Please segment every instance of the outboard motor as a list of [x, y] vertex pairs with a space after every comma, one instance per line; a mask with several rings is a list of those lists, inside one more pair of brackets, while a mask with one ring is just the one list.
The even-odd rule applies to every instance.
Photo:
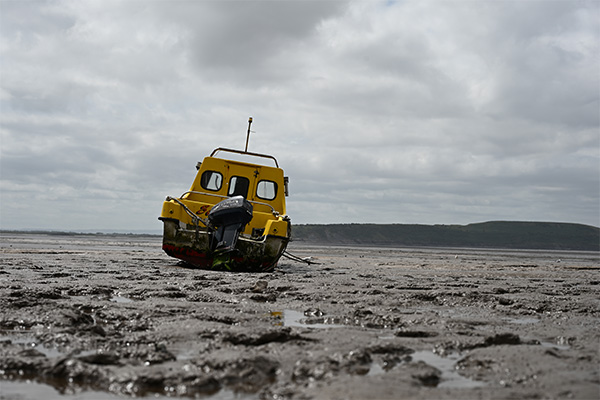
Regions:
[[253, 206], [242, 196], [234, 196], [220, 202], [213, 207], [208, 214], [208, 219], [211, 225], [217, 228], [213, 237], [213, 250], [224, 252], [232, 251], [236, 247], [237, 240], [244, 227], [253, 218]]

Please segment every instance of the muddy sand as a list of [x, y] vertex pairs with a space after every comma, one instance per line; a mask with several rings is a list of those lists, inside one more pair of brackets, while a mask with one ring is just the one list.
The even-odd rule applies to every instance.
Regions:
[[600, 273], [599, 253], [444, 249], [396, 249], [290, 246], [290, 252], [318, 263], [310, 266], [282, 258], [275, 273], [227, 273], [186, 268], [161, 252], [159, 237], [2, 234], [0, 240], [0, 399], [95, 399], [137, 397], [160, 398], [253, 399], [598, 399], [600, 395]]

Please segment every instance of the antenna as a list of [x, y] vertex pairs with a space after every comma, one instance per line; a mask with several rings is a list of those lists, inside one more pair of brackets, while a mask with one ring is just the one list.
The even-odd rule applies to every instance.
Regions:
[[248, 147], [249, 137], [251, 132], [250, 128], [253, 120], [252, 121], [252, 117], [249, 117], [248, 123], [248, 127], [246, 143], [245, 150], [244, 152], [247, 152]]

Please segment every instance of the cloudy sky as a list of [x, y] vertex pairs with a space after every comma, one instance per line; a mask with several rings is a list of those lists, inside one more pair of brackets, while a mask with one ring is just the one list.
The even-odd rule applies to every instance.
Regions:
[[218, 146], [244, 148], [248, 116], [254, 117], [250, 151], [274, 154], [291, 180], [287, 211], [294, 223], [388, 223], [463, 224], [493, 220], [573, 222], [600, 226], [600, 3], [596, 1], [252, 1], [109, 1], [0, 1], [0, 170], [1, 176], [0, 225], [1, 229], [110, 230], [160, 230], [159, 214], [165, 195], [179, 195], [188, 189], [196, 172], [194, 164]]

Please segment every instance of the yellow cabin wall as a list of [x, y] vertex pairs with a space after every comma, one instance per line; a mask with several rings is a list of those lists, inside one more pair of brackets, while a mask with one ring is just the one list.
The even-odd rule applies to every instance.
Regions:
[[[273, 167], [250, 164], [242, 162], [227, 160], [211, 157], [206, 157], [203, 161], [199, 170], [189, 191], [204, 192], [211, 194], [219, 195], [222, 197], [203, 196], [194, 194], [190, 194], [187, 198], [195, 200], [197, 196], [206, 202], [215, 204], [227, 197], [229, 181], [232, 176], [242, 176], [248, 178], [250, 182], [250, 188], [248, 193], [247, 200], [265, 203], [269, 204], [282, 215], [286, 214], [284, 190], [284, 177], [283, 170]], [[220, 190], [216, 191], [210, 191], [201, 187], [201, 177], [203, 172], [208, 170], [219, 171], [223, 176], [223, 182]], [[276, 198], [272, 200], [265, 200], [256, 196], [256, 186], [259, 180], [269, 180], [277, 183], [278, 187]], [[258, 171], [258, 175], [254, 176], [256, 171]]]

